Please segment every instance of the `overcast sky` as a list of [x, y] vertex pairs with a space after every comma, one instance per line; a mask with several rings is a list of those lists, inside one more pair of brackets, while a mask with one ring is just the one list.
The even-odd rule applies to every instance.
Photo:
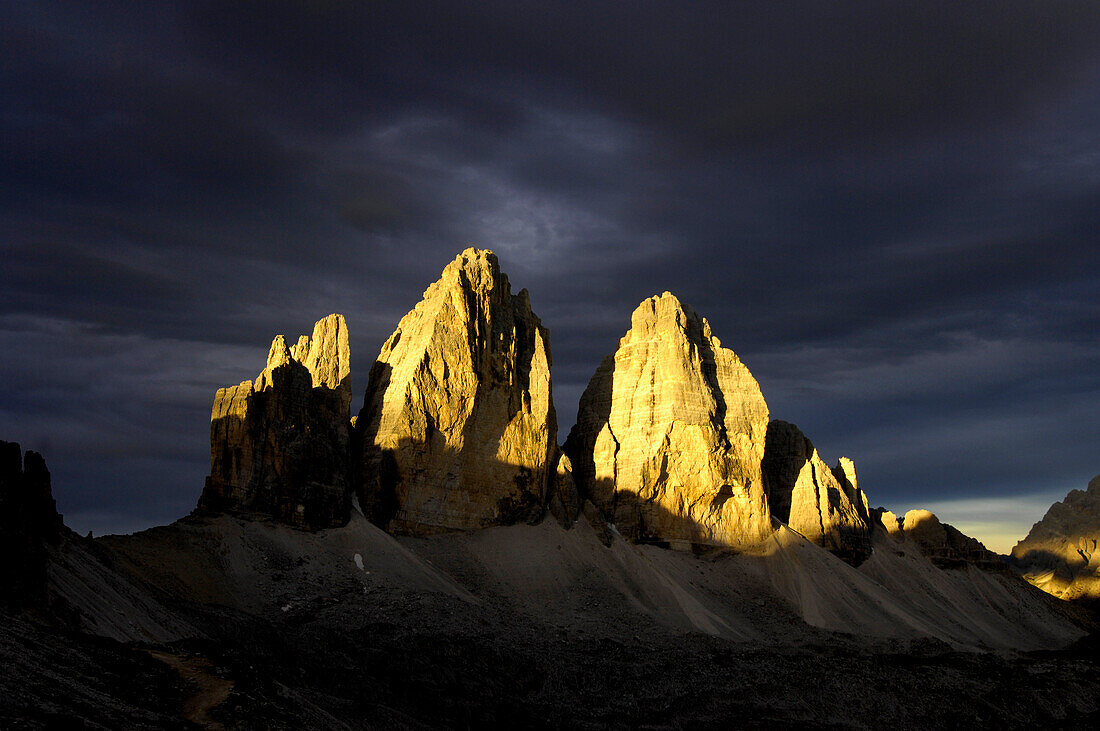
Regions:
[[551, 332], [560, 441], [573, 422], [580, 393], [602, 357], [613, 349], [640, 299], [669, 289], [704, 315], [759, 379], [773, 416], [799, 424], [829, 462], [850, 455], [872, 503], [902, 510], [927, 505], [999, 550], [1007, 550], [1053, 502], [1100, 471], [1100, 4], [1093, 1], [868, 2], [313, 2], [65, 3], [0, 4], [0, 437], [45, 453], [61, 510], [77, 531], [127, 531], [173, 520], [193, 508], [209, 468], [209, 408], [216, 387], [256, 377], [274, 333], [297, 336], [330, 311], [345, 313], [351, 331], [356, 412], [378, 347], [449, 260], [470, 243], [495, 250], [516, 291], [529, 288], [534, 309]]

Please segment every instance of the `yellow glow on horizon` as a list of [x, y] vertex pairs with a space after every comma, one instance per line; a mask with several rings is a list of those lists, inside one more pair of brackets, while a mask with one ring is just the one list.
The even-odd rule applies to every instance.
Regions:
[[925, 508], [935, 514], [941, 522], [950, 524], [963, 533], [980, 541], [990, 550], [1007, 555], [1016, 543], [1024, 539], [1034, 524], [1044, 516], [1051, 505], [1065, 496], [1068, 490], [1060, 492], [1047, 492], [1001, 497], [971, 498], [931, 501], [925, 504], [910, 504], [899, 515], [911, 509]]

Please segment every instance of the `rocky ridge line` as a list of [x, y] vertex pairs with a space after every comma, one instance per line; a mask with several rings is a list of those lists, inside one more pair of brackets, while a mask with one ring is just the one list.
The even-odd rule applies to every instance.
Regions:
[[895, 540], [912, 540], [937, 567], [948, 569], [961, 568], [968, 564], [990, 571], [1005, 571], [1005, 565], [1001, 557], [988, 549], [978, 540], [966, 535], [950, 524], [941, 522], [936, 515], [925, 509], [910, 510], [901, 517], [890, 511], [880, 507], [872, 510], [872, 519], [881, 525]]

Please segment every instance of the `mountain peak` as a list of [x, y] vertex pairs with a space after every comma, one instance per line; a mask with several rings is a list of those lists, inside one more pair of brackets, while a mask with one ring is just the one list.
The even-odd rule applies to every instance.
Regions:
[[1082, 599], [1100, 604], [1100, 474], [1089, 481], [1086, 491], [1072, 489], [1063, 500], [1054, 503], [1039, 522], [1035, 523], [1028, 535], [1012, 549], [1011, 560], [1027, 579], [1043, 590], [1064, 599]]
[[715, 545], [757, 544], [772, 532], [760, 469], [769, 412], [756, 381], [732, 351], [721, 347], [705, 319], [669, 292], [643, 300], [631, 315], [631, 327], [619, 342], [617, 350], [603, 360], [582, 396], [576, 424], [566, 445], [580, 489], [627, 535], [638, 540]]
[[301, 528], [321, 528], [347, 523], [350, 503], [347, 453], [351, 394], [349, 337], [343, 315], [332, 314], [314, 323], [312, 338], [302, 335], [291, 348], [282, 334], [273, 339], [264, 369], [253, 381], [217, 390], [211, 414], [211, 470], [198, 506], [204, 512], [230, 511], [266, 515]]
[[360, 503], [376, 520], [398, 532], [427, 533], [470, 529], [517, 522], [541, 514], [556, 441], [556, 418], [551, 395], [549, 334], [532, 310], [525, 290], [514, 296], [493, 252], [469, 247], [450, 262], [385, 343], [372, 369], [364, 405], [357, 420], [357, 458], [361, 474]]

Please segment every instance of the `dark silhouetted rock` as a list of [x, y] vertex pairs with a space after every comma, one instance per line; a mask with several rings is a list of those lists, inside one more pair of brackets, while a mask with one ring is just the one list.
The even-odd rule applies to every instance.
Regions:
[[17, 443], [0, 441], [0, 556], [0, 601], [7, 606], [28, 606], [44, 604], [46, 594], [47, 545], [60, 542], [64, 527], [53, 497], [50, 474], [41, 455], [30, 450], [23, 455]]
[[312, 338], [302, 335], [294, 346], [288, 347], [282, 334], [273, 339], [266, 367], [255, 380], [218, 390], [211, 414], [211, 472], [199, 503], [200, 511], [228, 511], [269, 516], [296, 527], [315, 529], [343, 525], [349, 519], [350, 501], [349, 461], [350, 405], [350, 355], [347, 329], [342, 315], [334, 314], [316, 322]]

